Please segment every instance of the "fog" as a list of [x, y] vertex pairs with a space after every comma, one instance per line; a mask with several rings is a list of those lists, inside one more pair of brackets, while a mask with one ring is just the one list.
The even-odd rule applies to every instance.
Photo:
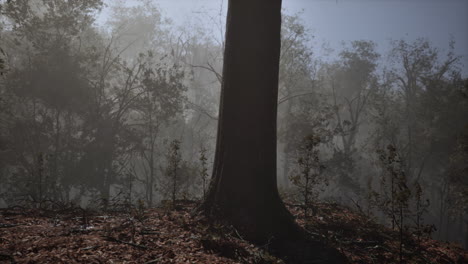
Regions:
[[[227, 0], [180, 0], [84, 1], [46, 0], [17, 1], [1, 1], [0, 49], [0, 206], [46, 207], [70, 203], [84, 207], [122, 207], [144, 202], [149, 208], [171, 200], [201, 200], [207, 192], [215, 154], [222, 72]], [[433, 238], [468, 246], [468, 1], [326, 0], [283, 0], [283, 7], [277, 129], [277, 178], [280, 195], [286, 200], [298, 203], [329, 201], [347, 206], [386, 225], [395, 225], [395, 207], [404, 208], [408, 228], [437, 227], [429, 233]]]
[[[451, 0], [447, 1], [431, 0], [411, 0], [405, 1], [391, 0], [289, 0], [283, 2], [283, 8], [286, 14], [301, 13], [302, 22], [314, 37], [311, 45], [315, 45], [315, 52], [327, 58], [330, 54], [323, 50], [322, 44], [338, 52], [342, 47], [342, 42], [360, 39], [371, 40], [378, 43], [377, 50], [383, 53], [390, 49], [389, 40], [402, 39], [413, 40], [420, 37], [428, 38], [434, 46], [441, 49], [448, 49], [447, 39], [452, 37], [456, 39], [455, 47], [458, 54], [463, 55], [462, 61], [465, 66], [468, 62], [468, 33], [466, 29], [467, 22], [468, 2], [463, 0]], [[175, 25], [186, 26], [195, 21], [204, 25], [208, 31], [213, 31], [213, 37], [219, 40], [223, 37], [219, 32], [218, 22], [220, 12], [224, 19], [227, 9], [227, 0], [161, 0], [156, 2], [165, 15], [171, 19]], [[97, 19], [97, 23], [104, 26], [109, 14], [109, 9], [105, 7]], [[129, 5], [134, 5], [134, 1], [124, 1]], [[105, 1], [108, 5], [116, 1]]]

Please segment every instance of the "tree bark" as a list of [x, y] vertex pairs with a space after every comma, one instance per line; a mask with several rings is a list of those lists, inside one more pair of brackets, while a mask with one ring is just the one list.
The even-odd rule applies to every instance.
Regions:
[[325, 263], [342, 263], [343, 259], [337, 252], [326, 249], [321, 245], [306, 239], [305, 232], [295, 224], [293, 217], [285, 207], [278, 194], [276, 172], [277, 114], [278, 81], [279, 69], [281, 16], [281, 0], [230, 0], [228, 7], [227, 24], [223, 71], [223, 77], [217, 141], [212, 181], [205, 200], [200, 209], [207, 215], [215, 215], [228, 221], [242, 233], [243, 237], [255, 243], [264, 244], [273, 242], [281, 255], [302, 255], [291, 263], [316, 263], [302, 260], [309, 259], [311, 254]]
[[211, 212], [216, 208], [220, 214], [227, 218], [251, 240], [266, 241], [274, 235], [274, 231], [288, 226], [292, 219], [279, 198], [276, 183], [276, 124], [281, 24], [281, 0], [230, 0], [228, 8], [227, 25], [219, 124], [213, 178], [205, 203], [205, 208]]

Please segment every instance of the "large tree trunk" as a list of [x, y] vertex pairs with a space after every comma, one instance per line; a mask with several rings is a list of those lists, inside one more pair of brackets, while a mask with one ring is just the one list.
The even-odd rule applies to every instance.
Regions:
[[276, 123], [281, 21], [281, 0], [236, 0], [229, 1], [220, 113], [213, 178], [204, 207], [210, 210], [215, 208], [253, 241], [266, 241], [279, 230], [291, 226], [292, 219], [279, 198], [276, 183]]
[[[208, 194], [201, 208], [206, 214], [220, 216], [231, 223], [243, 234], [244, 238], [257, 243], [263, 243], [275, 241], [274, 246], [280, 250], [279, 254], [288, 255], [292, 253], [304, 256], [314, 254], [314, 259], [334, 259], [328, 263], [341, 263], [336, 253], [306, 239], [303, 231], [295, 223], [293, 218], [282, 202], [278, 194], [276, 178], [276, 154], [277, 104], [280, 46], [281, 14], [281, 0], [229, 0], [227, 25], [219, 124], [213, 176]], [[294, 263], [305, 263], [310, 261], [294, 261]]]

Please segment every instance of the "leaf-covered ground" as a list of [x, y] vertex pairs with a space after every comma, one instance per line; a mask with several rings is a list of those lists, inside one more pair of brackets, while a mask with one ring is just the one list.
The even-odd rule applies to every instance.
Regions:
[[[19, 208], [2, 209], [0, 220], [0, 263], [191, 263], [284, 263], [267, 252], [267, 245], [256, 246], [244, 241], [234, 228], [220, 224], [212, 224], [201, 218], [191, 217], [194, 203], [187, 203], [177, 210], [173, 211], [162, 208], [148, 209], [135, 209], [118, 212], [100, 212], [71, 208], [59, 210], [27, 210]], [[307, 222], [307, 228], [314, 237], [337, 248], [347, 256], [351, 263], [398, 263], [399, 251], [398, 234], [373, 222], [365, 217], [333, 204], [319, 204], [316, 216]], [[456, 246], [425, 238], [418, 244], [413, 237], [406, 241], [404, 253], [405, 263], [468, 263], [468, 252]], [[300, 207], [290, 206], [291, 212], [298, 217], [298, 224], [305, 225], [300, 216]]]

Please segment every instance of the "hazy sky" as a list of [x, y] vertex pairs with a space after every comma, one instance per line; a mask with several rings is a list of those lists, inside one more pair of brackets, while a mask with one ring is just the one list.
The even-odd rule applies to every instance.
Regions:
[[[452, 35], [456, 42], [457, 54], [465, 56], [463, 60], [465, 66], [464, 72], [468, 73], [468, 0], [283, 0], [283, 7], [287, 13], [292, 14], [303, 10], [302, 17], [304, 24], [308, 27], [318, 43], [327, 42], [334, 48], [339, 48], [342, 41], [346, 41], [362, 39], [372, 40], [379, 44], [379, 52], [385, 52], [388, 48], [388, 40], [405, 38], [411, 40], [421, 37], [426, 37], [436, 46], [442, 50], [447, 48], [449, 39]], [[223, 14], [227, 10], [227, 0], [154, 0], [161, 8], [166, 16], [170, 17], [176, 24], [182, 25], [188, 21], [189, 17], [196, 16], [204, 20], [209, 16], [216, 17], [223, 3]], [[99, 21], [104, 21], [107, 16], [105, 9]], [[107, 4], [113, 0], [106, 0]]]

